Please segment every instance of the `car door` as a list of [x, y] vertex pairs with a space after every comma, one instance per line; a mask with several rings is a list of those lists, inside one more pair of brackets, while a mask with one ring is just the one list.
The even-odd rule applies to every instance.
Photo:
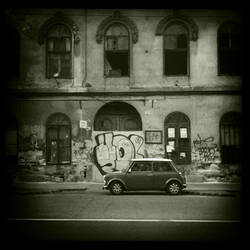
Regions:
[[161, 189], [165, 188], [165, 184], [167, 180], [174, 176], [174, 172], [175, 173], [171, 166], [169, 162], [163, 161], [157, 161], [153, 162], [153, 185], [154, 189]]
[[153, 189], [153, 179], [152, 166], [152, 162], [146, 161], [142, 161], [138, 162], [134, 162], [131, 167], [127, 173], [125, 177], [125, 181], [126, 185], [129, 190], [148, 190]]

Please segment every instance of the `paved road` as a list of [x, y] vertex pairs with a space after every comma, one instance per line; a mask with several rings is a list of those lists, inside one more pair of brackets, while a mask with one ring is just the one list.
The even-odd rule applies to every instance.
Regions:
[[241, 240], [241, 223], [234, 221], [179, 221], [167, 221], [145, 220], [138, 221], [128, 220], [97, 220], [99, 221], [87, 220], [82, 221], [80, 220], [39, 220], [35, 221], [29, 220], [22, 220], [18, 221], [9, 221], [7, 228], [9, 235], [18, 235], [17, 240], [60, 240], [69, 241], [67, 240], [86, 241], [110, 241], [114, 240], [131, 241], [237, 241]]
[[189, 240], [194, 241], [227, 240], [233, 239], [240, 233], [241, 201], [239, 193], [234, 196], [190, 195], [169, 196], [162, 192], [129, 192], [119, 196], [113, 196], [107, 191], [96, 190], [86, 191], [67, 191], [59, 193], [24, 195], [10, 195], [6, 208], [6, 217], [9, 218], [7, 228], [11, 230], [6, 232], [10, 234], [15, 233], [23, 238], [68, 240]]
[[69, 218], [73, 219], [82, 218], [94, 219], [98, 218], [106, 219], [110, 218], [123, 219], [195, 219], [203, 220], [206, 219], [231, 220], [240, 219], [241, 205], [239, 195], [234, 196], [188, 195], [171, 196], [167, 195], [163, 192], [129, 192], [119, 196], [113, 196], [107, 191], [97, 191], [71, 191], [51, 194], [31, 195], [14, 195], [9, 197], [9, 201], [6, 207], [7, 209], [6, 213], [7, 217], [18, 218]]

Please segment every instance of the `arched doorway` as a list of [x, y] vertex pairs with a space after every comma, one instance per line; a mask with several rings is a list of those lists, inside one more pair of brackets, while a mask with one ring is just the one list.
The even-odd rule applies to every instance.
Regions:
[[47, 118], [46, 129], [46, 156], [47, 164], [70, 164], [71, 160], [71, 124], [70, 120], [65, 114], [61, 113], [55, 113], [51, 115], [50, 115], [48, 119]]
[[172, 159], [175, 163], [176, 164], [189, 164], [191, 161], [191, 154], [190, 125], [190, 121], [188, 117], [184, 113], [178, 112], [173, 112], [166, 117], [164, 126], [165, 128], [165, 143], [166, 147], [165, 148], [167, 157]]
[[94, 126], [94, 131], [96, 142], [94, 153], [96, 160], [97, 166], [101, 174], [103, 175], [108, 172], [112, 172], [123, 169], [127, 166], [130, 159], [135, 158], [143, 158], [143, 148], [142, 148], [144, 140], [143, 135], [141, 117], [137, 110], [131, 105], [125, 102], [115, 101], [106, 104], [100, 108], [95, 117]]
[[126, 103], [122, 102], [111, 102], [109, 103], [104, 105], [97, 113], [95, 119], [94, 126], [94, 130], [97, 131], [138, 131], [142, 130], [142, 124], [140, 116], [137, 110], [132, 106]]
[[221, 153], [222, 163], [227, 164], [236, 164], [240, 163], [241, 153], [241, 114], [238, 112], [229, 112], [225, 114], [221, 117], [220, 124], [220, 137]]

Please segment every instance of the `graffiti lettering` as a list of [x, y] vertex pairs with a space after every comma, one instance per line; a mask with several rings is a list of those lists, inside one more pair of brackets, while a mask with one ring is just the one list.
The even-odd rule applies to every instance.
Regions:
[[199, 134], [198, 135], [198, 139], [193, 141], [194, 147], [194, 151], [193, 153], [197, 156], [200, 163], [206, 163], [213, 162], [215, 159], [215, 155], [218, 149], [217, 148], [217, 144], [213, 143], [214, 139], [215, 138], [211, 136], [204, 139], [201, 138]]
[[132, 158], [142, 158], [144, 157], [140, 150], [144, 140], [141, 136], [132, 134], [133, 135], [126, 136], [121, 134], [115, 135], [111, 132], [107, 133], [99, 134], [96, 137], [97, 145], [95, 148], [95, 153], [97, 164], [98, 162], [99, 171], [103, 174], [120, 170], [124, 168], [128, 165], [128, 161]]

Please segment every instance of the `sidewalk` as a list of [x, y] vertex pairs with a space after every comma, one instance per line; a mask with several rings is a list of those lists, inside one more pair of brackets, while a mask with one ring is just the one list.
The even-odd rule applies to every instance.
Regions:
[[[84, 191], [88, 190], [93, 191], [102, 191], [103, 183], [87, 182], [64, 182], [60, 183], [52, 182], [14, 182], [11, 186], [9, 190], [10, 193], [27, 194], [38, 194], [58, 192], [67, 191]], [[229, 192], [241, 192], [241, 183], [205, 183], [207, 182], [200, 183], [196, 183], [188, 182], [187, 187], [184, 192], [192, 194], [225, 194]]]

